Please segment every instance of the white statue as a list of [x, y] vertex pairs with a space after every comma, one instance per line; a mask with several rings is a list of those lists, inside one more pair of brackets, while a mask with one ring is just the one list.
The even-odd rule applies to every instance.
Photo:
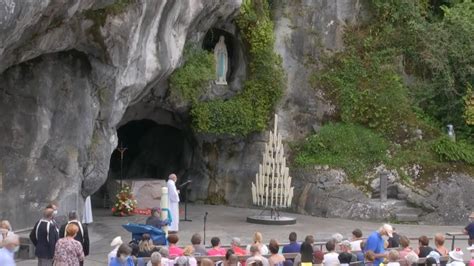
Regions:
[[456, 141], [456, 138], [453, 125], [452, 124], [448, 124], [447, 127], [448, 133], [447, 131], [448, 137], [451, 141]]
[[225, 44], [224, 37], [225, 36], [220, 36], [219, 41], [216, 45], [214, 49], [214, 54], [216, 62], [216, 84], [223, 85], [227, 85], [226, 78], [226, 76], [228, 68], [228, 57], [227, 48]]
[[259, 166], [259, 170], [256, 176], [255, 183], [252, 182], [252, 195], [253, 203], [258, 206], [263, 206], [273, 208], [286, 208], [291, 206], [294, 187], [291, 187], [291, 178], [289, 175], [289, 169], [286, 165], [286, 159], [284, 155], [284, 149], [282, 143], [282, 139], [281, 135], [277, 133], [278, 116], [276, 114], [275, 117], [274, 131], [270, 133], [270, 139], [265, 145], [265, 150], [263, 154], [263, 162]]

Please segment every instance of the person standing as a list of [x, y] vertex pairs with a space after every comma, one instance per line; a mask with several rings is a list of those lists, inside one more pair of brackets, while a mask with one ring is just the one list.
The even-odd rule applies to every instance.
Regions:
[[36, 247], [35, 254], [38, 258], [38, 266], [52, 266], [56, 243], [59, 237], [55, 226], [53, 220], [54, 210], [51, 208], [46, 208], [43, 212], [43, 218], [38, 221], [35, 225], [30, 233], [29, 237], [32, 242]]
[[65, 227], [65, 236], [57, 241], [55, 249], [54, 260], [54, 266], [77, 266], [82, 265], [85, 257], [81, 243], [75, 239], [78, 233], [79, 229], [76, 223], [68, 223]]
[[[82, 248], [84, 253], [84, 257], [89, 255], [89, 250], [90, 246], [89, 239], [88, 229], [86, 224], [82, 224], [78, 219], [78, 215], [75, 211], [71, 211], [68, 215], [69, 220], [67, 224], [62, 225], [59, 231], [59, 237], [62, 238], [67, 237], [67, 235], [66, 228], [71, 224], [75, 224], [78, 228], [79, 229], [74, 239], [81, 243]], [[79, 265], [83, 265], [83, 261], [81, 261]]]
[[14, 253], [18, 251], [19, 247], [19, 236], [14, 234], [10, 234], [12, 235], [9, 235], [3, 239], [3, 248], [0, 248], [0, 265], [3, 266], [14, 266], [16, 265], [14, 259]]
[[179, 231], [179, 201], [180, 203], [179, 196], [179, 192], [176, 187], [177, 176], [174, 173], [169, 175], [167, 183], [169, 202], [169, 208], [171, 216], [171, 224], [169, 227], [169, 233], [175, 233]]
[[388, 224], [385, 224], [381, 227], [380, 227], [378, 231], [376, 231], [369, 235], [366, 242], [364, 249], [365, 253], [367, 253], [367, 251], [372, 251], [374, 254], [375, 259], [374, 264], [374, 266], [376, 266], [381, 265], [379, 264], [383, 262], [383, 259], [387, 257], [387, 254], [385, 252], [384, 242], [384, 238], [382, 237], [393, 237], [392, 232], [394, 231], [393, 230], [392, 226]]
[[93, 218], [91, 202], [91, 197], [89, 196], [87, 196], [84, 203], [84, 209], [83, 213], [82, 222], [84, 224], [90, 224], [93, 222]]
[[468, 245], [470, 246], [474, 244], [474, 212], [472, 212], [469, 217], [469, 221], [470, 223], [463, 229], [463, 233], [468, 235]]

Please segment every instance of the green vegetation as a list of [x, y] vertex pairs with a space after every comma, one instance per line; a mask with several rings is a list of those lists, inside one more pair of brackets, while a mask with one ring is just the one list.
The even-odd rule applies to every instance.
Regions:
[[[364, 25], [347, 27], [344, 38], [345, 50], [323, 58], [323, 67], [314, 74], [312, 81], [314, 87], [324, 90], [331, 100], [337, 106], [341, 123], [325, 125], [318, 134], [311, 137], [297, 148], [296, 163], [301, 165], [326, 164], [345, 169], [355, 181], [378, 162], [384, 162], [389, 168], [397, 169], [402, 176], [407, 168], [416, 164], [421, 167], [423, 177], [430, 178], [435, 171], [451, 168], [453, 162], [464, 165], [468, 170], [474, 166], [474, 127], [469, 124], [473, 116], [473, 97], [471, 89], [474, 82], [474, 4], [472, 0], [457, 1], [371, 0], [372, 21]], [[447, 124], [454, 124], [458, 141], [453, 142], [442, 136]], [[372, 141], [375, 145], [368, 147], [357, 146], [360, 140], [354, 141], [353, 133], [346, 130], [361, 125], [357, 130], [358, 138]], [[365, 156], [365, 147], [373, 152], [375, 161], [369, 161]], [[332, 138], [337, 139], [338, 145], [334, 145], [327, 132], [330, 128], [333, 132]], [[417, 138], [415, 132], [421, 129], [424, 139]], [[357, 156], [349, 157], [353, 150]], [[388, 157], [381, 156], [389, 151]], [[340, 154], [350, 153], [345, 157]], [[347, 139], [341, 138], [345, 134]]]
[[281, 98], [284, 74], [281, 64], [281, 58], [273, 52], [274, 40], [273, 23], [271, 19], [267, 0], [245, 0], [242, 4], [237, 22], [243, 38], [247, 45], [249, 53], [249, 77], [240, 93], [229, 100], [215, 100], [204, 102], [196, 102], [191, 111], [194, 129], [198, 132], [215, 134], [244, 135], [265, 129], [272, 112], [277, 101]]
[[442, 137], [433, 144], [433, 149], [439, 156], [441, 160], [451, 162], [464, 162], [469, 164], [474, 165], [474, 146], [470, 144], [463, 140], [455, 142], [452, 141], [446, 137]]
[[186, 46], [184, 52], [184, 56], [185, 64], [171, 75], [170, 80], [171, 93], [179, 96], [185, 100], [194, 103], [198, 101], [204, 90], [215, 77], [215, 60], [213, 54], [196, 47], [190, 46]]
[[298, 149], [298, 154], [295, 160], [298, 165], [303, 166], [316, 164], [321, 165], [327, 165], [342, 168], [351, 177], [353, 181], [360, 181], [362, 175], [378, 164], [387, 161], [387, 152], [389, 148], [389, 143], [381, 136], [368, 129], [358, 125], [341, 123], [333, 124], [330, 123], [323, 126], [318, 134], [309, 137]]
[[472, 90], [472, 86], [469, 84], [468, 85], [464, 99], [465, 108], [464, 115], [465, 120], [467, 125], [473, 126], [474, 124], [474, 95]]
[[339, 55], [337, 55], [328, 60], [331, 67], [324, 70], [316, 77], [314, 82], [326, 90], [330, 92], [335, 99], [340, 110], [340, 114], [342, 122], [360, 124], [376, 130], [387, 135], [393, 135], [399, 127], [414, 117], [408, 97], [408, 91], [402, 82], [394, 67], [388, 64], [385, 55], [371, 54], [360, 55], [356, 49], [350, 49]]

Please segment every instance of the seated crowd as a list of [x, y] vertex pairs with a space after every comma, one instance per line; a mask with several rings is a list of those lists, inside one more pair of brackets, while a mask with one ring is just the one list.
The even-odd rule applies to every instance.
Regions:
[[[411, 245], [408, 237], [397, 233], [391, 225], [385, 224], [364, 239], [361, 229], [353, 230], [351, 239], [346, 239], [339, 233], [334, 234], [326, 243], [317, 245], [313, 236], [308, 234], [302, 242], [298, 242], [296, 232], [289, 233], [289, 244], [282, 245], [272, 238], [267, 246], [260, 231], [254, 234], [252, 243], [243, 247], [239, 238], [233, 237], [228, 249], [224, 248], [219, 237], [211, 237], [211, 248], [204, 247], [200, 234], [193, 234], [189, 245], [180, 245], [178, 233], [167, 235], [168, 246], [155, 245], [150, 234], [143, 234], [138, 242], [123, 243], [121, 237], [114, 238], [111, 243], [112, 250], [108, 255], [108, 266], [125, 265], [173, 266], [178, 265], [195, 266], [199, 265], [206, 266], [254, 265], [259, 266], [306, 266], [319, 265], [330, 266], [343, 265], [406, 266], [420, 264], [433, 265], [445, 265], [449, 261], [450, 266], [458, 266], [465, 265], [462, 251], [458, 249], [450, 251], [444, 246], [445, 238], [442, 233], [434, 236], [434, 246], [430, 246], [430, 238], [424, 235], [419, 237], [416, 246]], [[63, 265], [74, 266], [84, 265], [84, 260], [89, 252], [89, 239], [87, 225], [80, 222], [75, 211], [68, 213], [68, 221], [61, 224], [54, 218], [58, 207], [51, 203], [43, 211], [43, 217], [35, 225], [30, 234], [31, 241], [36, 247], [35, 254], [38, 258], [38, 265]], [[19, 249], [19, 237], [15, 235], [8, 221], [0, 221], [0, 266], [14, 266], [13, 254]], [[162, 225], [158, 219], [153, 219], [157, 214], [156, 210], [146, 222], [150, 224]], [[471, 260], [468, 266], [474, 266], [474, 243], [470, 243]]]
[[[207, 249], [202, 244], [200, 234], [194, 234], [191, 239], [191, 244], [181, 249], [178, 245], [179, 238], [177, 234], [170, 234], [167, 239], [169, 243], [167, 247], [159, 247], [148, 243], [145, 249], [136, 248], [123, 244], [118, 249], [116, 256], [112, 256], [112, 262], [108, 265], [133, 265], [133, 261], [129, 256], [142, 257], [150, 257], [147, 265], [155, 266], [160, 265], [166, 266], [183, 265], [195, 266], [199, 264], [204, 266], [219, 265], [226, 265], [300, 266], [322, 265], [327, 266], [369, 265], [404, 266], [420, 264], [425, 265], [446, 265], [449, 259], [451, 266], [464, 265], [461, 250], [449, 251], [444, 245], [445, 237], [441, 234], [435, 234], [434, 239], [434, 247], [431, 247], [427, 236], [419, 237], [417, 246], [410, 246], [410, 240], [406, 236], [397, 234], [390, 225], [386, 224], [367, 238], [363, 238], [361, 230], [355, 229], [352, 233], [352, 239], [346, 239], [340, 234], [335, 234], [324, 245], [325, 250], [320, 249], [314, 245], [314, 237], [310, 235], [306, 236], [303, 242], [299, 244], [296, 232], [291, 232], [289, 236], [289, 243], [282, 246], [274, 239], [270, 240], [268, 245], [263, 244], [262, 234], [258, 232], [254, 234], [253, 243], [245, 248], [241, 246], [240, 239], [233, 238], [228, 249], [222, 248], [219, 237], [211, 237], [211, 247]], [[144, 236], [144, 240], [139, 241], [138, 247], [143, 246], [141, 241], [149, 241], [149, 236]], [[122, 264], [113, 264], [114, 259]], [[116, 246], [117, 243], [115, 239], [111, 245]], [[123, 264], [126, 260], [131, 264]]]

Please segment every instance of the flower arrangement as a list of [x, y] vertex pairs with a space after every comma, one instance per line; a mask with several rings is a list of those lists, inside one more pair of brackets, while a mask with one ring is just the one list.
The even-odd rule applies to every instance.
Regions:
[[123, 185], [120, 191], [116, 196], [116, 200], [111, 210], [112, 210], [113, 215], [118, 216], [125, 216], [132, 215], [137, 205], [137, 202], [132, 194], [130, 186], [126, 185]]

